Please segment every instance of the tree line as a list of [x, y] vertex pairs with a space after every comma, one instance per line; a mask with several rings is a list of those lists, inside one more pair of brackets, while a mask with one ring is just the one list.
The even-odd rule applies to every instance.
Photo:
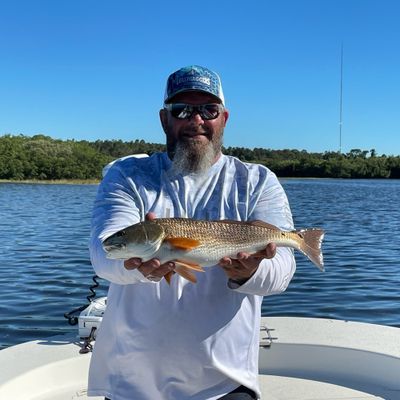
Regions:
[[[2, 135], [0, 139], [0, 179], [13, 180], [19, 180], [100, 179], [103, 167], [108, 163], [117, 158], [136, 153], [145, 153], [149, 155], [161, 151], [165, 151], [165, 144], [147, 143], [143, 140], [124, 142], [120, 140], [99, 140], [92, 142], [87, 141], [63, 140], [54, 139], [44, 135], [36, 135], [31, 137], [23, 135]], [[394, 156], [378, 155], [374, 149], [370, 150], [353, 149], [347, 153], [334, 152], [310, 153], [303, 150], [275, 150], [260, 148], [227, 147], [223, 149], [224, 153], [237, 157], [243, 161], [263, 164], [272, 170], [280, 177], [314, 177], [337, 178], [400, 178], [400, 156]]]

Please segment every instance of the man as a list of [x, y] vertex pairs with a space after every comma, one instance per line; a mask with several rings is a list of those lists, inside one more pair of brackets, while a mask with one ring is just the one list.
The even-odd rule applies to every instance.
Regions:
[[226, 219], [243, 221], [262, 220], [288, 231], [294, 228], [286, 195], [274, 174], [263, 166], [245, 163], [221, 153], [223, 133], [228, 117], [219, 75], [201, 66], [190, 66], [179, 70], [169, 76], [160, 117], [167, 141], [167, 153], [159, 153], [147, 158], [118, 160], [107, 173], [99, 188], [92, 219], [91, 258], [97, 274], [111, 282], [108, 295], [107, 308], [97, 338], [90, 369], [89, 394], [101, 396], [114, 400], [174, 400], [255, 399], [260, 397], [258, 383], [258, 359], [259, 331], [262, 297], [282, 292], [286, 289], [295, 271], [295, 263], [292, 250], [268, 245], [264, 254], [252, 255], [240, 252], [236, 259], [225, 257], [217, 265], [197, 274], [198, 283], [192, 284], [177, 274], [172, 276], [170, 286], [162, 277], [174, 270], [173, 260], [162, 265], [157, 259], [144, 262], [136, 258], [123, 261], [107, 259], [101, 245], [103, 240], [117, 231], [147, 218], [176, 217], [216, 220]]

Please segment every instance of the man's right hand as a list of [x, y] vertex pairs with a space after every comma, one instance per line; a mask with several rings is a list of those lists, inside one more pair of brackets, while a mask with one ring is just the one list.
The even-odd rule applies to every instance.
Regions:
[[164, 276], [173, 271], [175, 266], [173, 262], [168, 262], [161, 265], [159, 260], [155, 258], [142, 263], [141, 258], [131, 258], [124, 261], [124, 267], [129, 270], [137, 269], [141, 272], [143, 276], [150, 280], [155, 281], [160, 281]]

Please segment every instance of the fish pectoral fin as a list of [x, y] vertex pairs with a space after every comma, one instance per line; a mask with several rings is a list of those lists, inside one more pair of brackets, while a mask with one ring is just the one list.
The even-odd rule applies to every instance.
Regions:
[[184, 267], [185, 268], [193, 270], [200, 272], [204, 272], [204, 269], [198, 264], [190, 263], [186, 261], [179, 260], [175, 260], [175, 265], [178, 264]]
[[176, 261], [175, 262], [175, 272], [179, 274], [179, 275], [193, 283], [197, 283], [197, 279], [195, 275], [191, 272], [189, 268], [188, 268], [182, 264]]
[[164, 276], [164, 277], [168, 284], [169, 286], [171, 283], [171, 279], [174, 273], [174, 271], [170, 271], [165, 275]]
[[164, 241], [169, 243], [171, 246], [177, 249], [184, 250], [192, 250], [200, 245], [200, 241], [194, 239], [182, 237], [169, 237], [164, 240]]

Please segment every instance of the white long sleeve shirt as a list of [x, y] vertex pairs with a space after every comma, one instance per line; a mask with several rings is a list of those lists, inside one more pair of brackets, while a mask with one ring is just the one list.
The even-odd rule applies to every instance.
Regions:
[[215, 400], [243, 384], [260, 395], [258, 380], [258, 355], [261, 306], [263, 296], [280, 293], [286, 289], [295, 271], [293, 252], [287, 248], [279, 248], [274, 259], [263, 260], [254, 275], [242, 287], [231, 283], [219, 265], [207, 268], [204, 273], [197, 273], [198, 282], [194, 284], [175, 274], [170, 285], [164, 280], [157, 283], [147, 280], [138, 270], [125, 270], [122, 260], [107, 259], [101, 245], [104, 239], [119, 230], [143, 220], [148, 212], [154, 212], [157, 217], [183, 217], [214, 220], [228, 219], [242, 221], [263, 220], [284, 230], [293, 230], [292, 218], [286, 195], [274, 173], [260, 165], [244, 163], [233, 157], [222, 155], [205, 175], [175, 175], [171, 169], [171, 162], [164, 152], [142, 159], [129, 158], [115, 163], [100, 184], [93, 212], [90, 249], [92, 263], [98, 275], [110, 281], [106, 312], [98, 333], [90, 367], [88, 395], [108, 396], [112, 400]]

